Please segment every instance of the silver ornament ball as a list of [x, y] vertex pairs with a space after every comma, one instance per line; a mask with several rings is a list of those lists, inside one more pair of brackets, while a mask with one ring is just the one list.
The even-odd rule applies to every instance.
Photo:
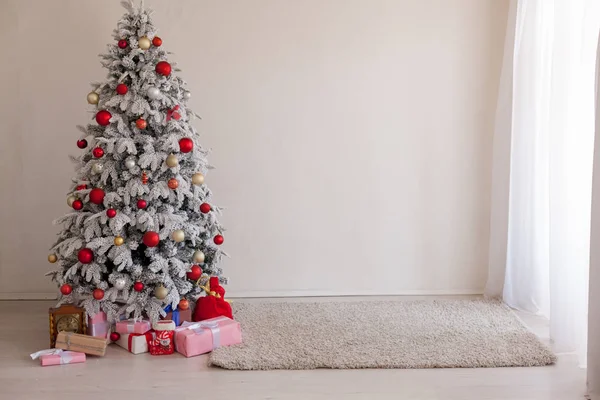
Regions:
[[125, 288], [126, 284], [126, 280], [123, 278], [117, 278], [115, 281], [114, 286], [116, 289], [121, 290]]
[[101, 163], [94, 163], [92, 167], [92, 171], [97, 174], [100, 174], [103, 170], [103, 164]]
[[126, 168], [130, 169], [134, 168], [136, 164], [134, 159], [127, 159], [125, 162], [125, 164]]
[[176, 242], [183, 242], [185, 239], [185, 234], [183, 230], [174, 230], [172, 234], [172, 239]]
[[202, 251], [198, 250], [194, 252], [193, 256], [193, 260], [195, 263], [202, 264], [205, 260], [205, 255]]
[[189, 100], [191, 97], [191, 92], [187, 91], [186, 90], [183, 94], [183, 98], [187, 100]]
[[155, 87], [151, 87], [147, 89], [147, 94], [150, 99], [156, 99], [160, 98], [161, 93], [159, 89]]

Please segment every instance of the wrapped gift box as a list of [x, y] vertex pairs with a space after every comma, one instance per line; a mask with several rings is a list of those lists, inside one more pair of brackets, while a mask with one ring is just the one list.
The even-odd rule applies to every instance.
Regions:
[[191, 357], [209, 352], [218, 347], [238, 344], [242, 342], [241, 328], [239, 323], [227, 317], [222, 316], [194, 323], [185, 322], [175, 330], [175, 343], [177, 351], [187, 357]]
[[149, 331], [144, 334], [121, 334], [120, 338], [114, 343], [134, 354], [139, 354], [148, 352], [148, 343], [154, 339], [153, 331]]
[[31, 354], [31, 358], [34, 359], [40, 358], [41, 365], [44, 366], [61, 365], [78, 363], [82, 363], [86, 361], [86, 357], [85, 353], [79, 352], [66, 351], [59, 349], [47, 349], [49, 350], [44, 350]]
[[117, 322], [115, 326], [115, 331], [122, 334], [127, 333], [143, 334], [147, 332], [151, 329], [151, 325], [149, 321], [145, 320], [137, 321], [129, 319], [131, 320], [126, 320]]
[[190, 322], [192, 321], [192, 310], [188, 308], [187, 310], [183, 310], [179, 309], [172, 310], [171, 306], [169, 306], [163, 310], [168, 314], [162, 319], [167, 320], [172, 320], [176, 326], [180, 326], [182, 323], [187, 321]]
[[90, 336], [99, 337], [107, 339], [109, 337], [111, 324], [107, 321], [107, 317], [106, 313], [102, 311], [93, 316], [88, 316], [88, 320], [87, 333]]
[[68, 332], [62, 331], [58, 333], [55, 347], [59, 349], [86, 353], [87, 354], [99, 356], [104, 356], [107, 345], [106, 339]]

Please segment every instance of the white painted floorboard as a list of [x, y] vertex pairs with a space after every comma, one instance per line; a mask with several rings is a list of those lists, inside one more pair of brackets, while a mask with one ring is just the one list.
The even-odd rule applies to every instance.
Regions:
[[[524, 368], [408, 370], [320, 370], [298, 371], [229, 371], [206, 367], [207, 355], [188, 359], [177, 354], [170, 356], [133, 355], [114, 345], [110, 345], [105, 358], [89, 357], [85, 364], [43, 367], [28, 357], [30, 353], [48, 347], [47, 309], [54, 303], [43, 301], [0, 302], [0, 400], [51, 400], [192, 399], [217, 400], [221, 399], [322, 400], [344, 399], [401, 400], [576, 400], [585, 398], [585, 370], [577, 367], [574, 357], [570, 355], [560, 355], [557, 365], [548, 367]], [[542, 339], [547, 341], [547, 322], [541, 318], [518, 314]], [[329, 301], [333, 299], [311, 299], [301, 301]], [[359, 299], [369, 301], [382, 298], [369, 297]]]

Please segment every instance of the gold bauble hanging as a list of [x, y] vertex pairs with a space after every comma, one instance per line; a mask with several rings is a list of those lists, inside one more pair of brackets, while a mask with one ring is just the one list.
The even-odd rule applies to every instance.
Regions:
[[205, 255], [202, 251], [198, 250], [194, 252], [193, 257], [193, 261], [196, 263], [200, 264], [204, 262], [205, 260]]
[[192, 183], [195, 185], [202, 185], [204, 182], [204, 175], [201, 173], [196, 173], [192, 175]]
[[175, 155], [171, 154], [166, 158], [166, 163], [169, 167], [174, 168], [172, 167], [177, 167], [179, 164], [178, 158]]
[[124, 238], [120, 236], [116, 236], [114, 239], [114, 244], [117, 246], [121, 246], [124, 242]]
[[73, 195], [71, 195], [67, 197], [67, 203], [69, 207], [72, 207], [73, 202], [78, 199], [77, 198], [77, 197]]
[[49, 255], [48, 256], [48, 260], [50, 263], [54, 263], [56, 262], [58, 258], [57, 258], [56, 254], [51, 254]]
[[154, 294], [157, 299], [162, 300], [166, 298], [169, 292], [168, 289], [161, 285], [157, 287], [156, 287], [154, 291]]
[[138, 46], [143, 50], [147, 50], [151, 47], [152, 43], [150, 39], [144, 36], [138, 40]]
[[95, 92], [90, 92], [87, 96], [87, 102], [90, 104], [94, 104], [92, 105], [98, 104], [99, 100], [99, 95]]
[[174, 241], [177, 242], [183, 242], [185, 239], [185, 234], [183, 230], [174, 230], [171, 236]]

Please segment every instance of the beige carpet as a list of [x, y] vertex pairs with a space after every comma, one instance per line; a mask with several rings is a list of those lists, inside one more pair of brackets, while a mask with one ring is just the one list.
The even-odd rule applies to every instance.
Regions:
[[360, 368], [419, 368], [541, 366], [555, 363], [556, 356], [520, 323], [508, 308], [500, 303], [481, 300], [420, 300], [416, 301], [338, 302], [301, 303], [277, 302], [251, 303], [233, 302], [234, 316], [242, 324], [244, 344], [216, 349], [210, 356], [210, 364], [229, 369], [254, 370], [335, 368], [341, 369]]

